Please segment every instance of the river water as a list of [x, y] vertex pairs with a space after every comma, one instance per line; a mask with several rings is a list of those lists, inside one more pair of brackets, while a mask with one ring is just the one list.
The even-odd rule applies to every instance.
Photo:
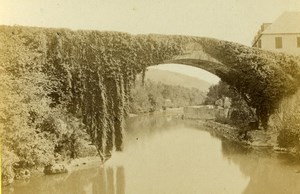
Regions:
[[267, 149], [257, 149], [247, 148], [210, 134], [204, 126], [198, 126], [193, 123], [169, 117], [153, 116], [146, 117], [137, 117], [128, 119], [126, 129], [127, 133], [124, 145], [124, 151], [113, 153], [112, 158], [107, 161], [104, 166], [98, 165], [75, 171], [66, 174], [35, 177], [25, 182], [18, 182], [8, 187], [4, 188], [3, 193], [18, 194], [211, 194], [225, 193], [232, 194], [286, 194], [291, 193], [300, 194], [300, 163], [290, 155], [274, 153]]

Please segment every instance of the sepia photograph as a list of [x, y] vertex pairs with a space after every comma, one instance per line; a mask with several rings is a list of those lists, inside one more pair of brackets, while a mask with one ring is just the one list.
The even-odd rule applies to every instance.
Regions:
[[300, 194], [300, 0], [84, 0], [0, 0], [0, 137], [1, 185], [0, 194]]

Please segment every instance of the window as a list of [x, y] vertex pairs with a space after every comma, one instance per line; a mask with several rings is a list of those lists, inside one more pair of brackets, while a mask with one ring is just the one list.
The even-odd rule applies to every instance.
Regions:
[[278, 49], [282, 48], [282, 37], [275, 37], [275, 48]]
[[258, 48], [261, 48], [261, 40], [258, 40]]
[[300, 37], [297, 37], [297, 47], [300, 48]]

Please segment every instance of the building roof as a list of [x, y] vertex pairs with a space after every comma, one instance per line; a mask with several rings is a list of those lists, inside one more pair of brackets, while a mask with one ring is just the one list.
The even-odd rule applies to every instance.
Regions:
[[299, 33], [300, 35], [300, 12], [285, 12], [285, 13], [281, 15], [278, 19], [266, 28], [262, 33], [263, 34], [270, 34], [289, 33]]

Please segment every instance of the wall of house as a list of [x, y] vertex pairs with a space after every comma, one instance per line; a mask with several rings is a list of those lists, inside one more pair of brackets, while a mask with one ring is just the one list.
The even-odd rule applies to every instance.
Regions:
[[[267, 34], [263, 34], [261, 37], [261, 49], [276, 51], [280, 52], [284, 52], [288, 54], [300, 55], [300, 48], [297, 47], [297, 37], [300, 37], [300, 33], [298, 34], [281, 34], [283, 35], [277, 34], [271, 35]], [[282, 37], [282, 47], [284, 47], [280, 49], [276, 49], [275, 46], [275, 37]]]

